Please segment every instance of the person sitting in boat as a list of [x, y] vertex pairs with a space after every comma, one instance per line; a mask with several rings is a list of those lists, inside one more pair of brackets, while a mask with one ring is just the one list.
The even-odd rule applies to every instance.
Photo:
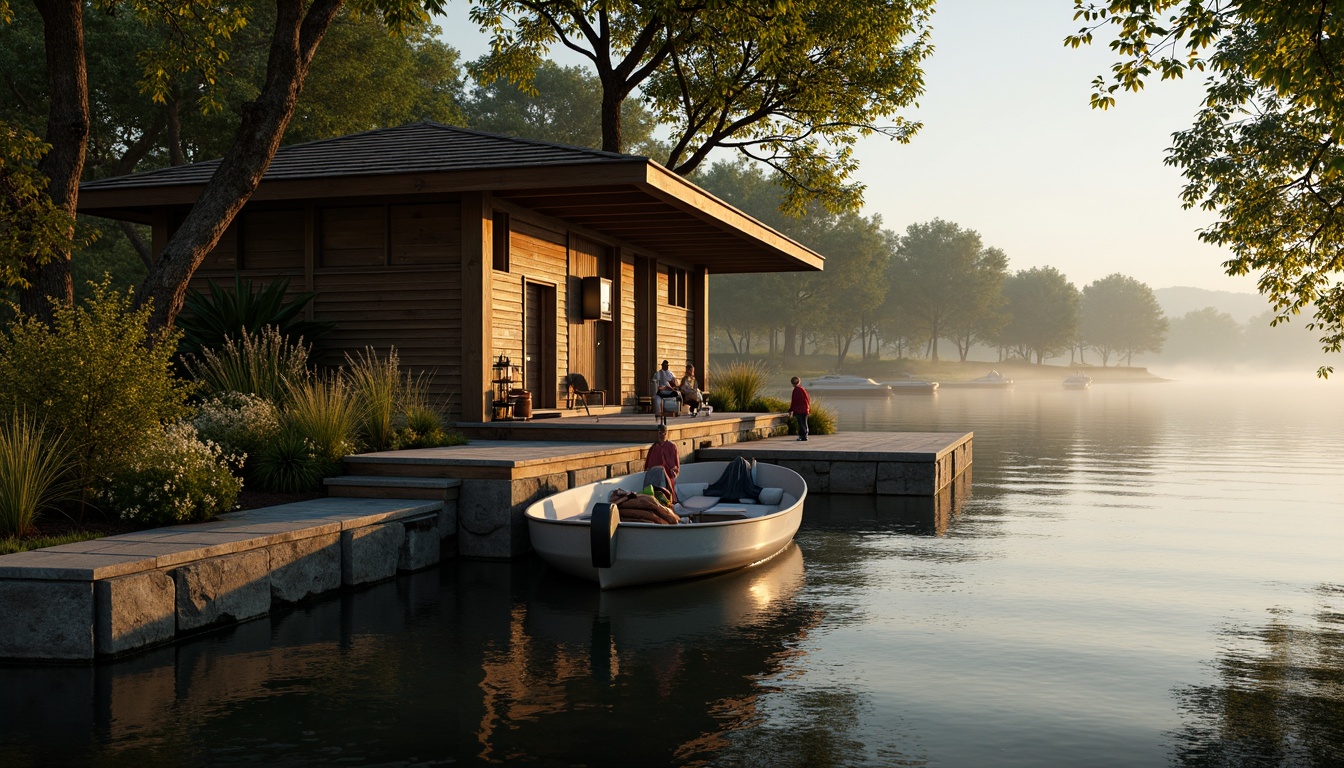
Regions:
[[692, 416], [697, 414], [703, 402], [703, 395], [697, 387], [695, 375], [695, 367], [688, 363], [680, 383], [679, 390], [682, 400], [688, 407]]
[[667, 490], [671, 492], [672, 497], [669, 501], [676, 501], [676, 479], [680, 470], [680, 463], [678, 451], [676, 445], [667, 440], [667, 426], [663, 424], [658, 424], [655, 442], [650, 447], [646, 456], [644, 469], [646, 473], [655, 467], [661, 468], [667, 479], [668, 486]]

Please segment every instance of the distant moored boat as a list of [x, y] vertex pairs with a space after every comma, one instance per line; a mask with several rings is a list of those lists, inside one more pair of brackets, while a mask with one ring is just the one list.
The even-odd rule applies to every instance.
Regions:
[[811, 394], [835, 397], [885, 397], [892, 394], [893, 387], [864, 377], [833, 374], [807, 380], [803, 385]]
[[1078, 390], [1084, 390], [1090, 388], [1092, 381], [1091, 377], [1084, 374], [1074, 374], [1063, 380], [1063, 386], [1065, 389]]

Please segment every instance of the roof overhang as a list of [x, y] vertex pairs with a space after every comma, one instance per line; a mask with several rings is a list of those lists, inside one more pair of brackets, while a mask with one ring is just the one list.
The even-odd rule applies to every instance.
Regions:
[[[390, 196], [490, 192], [494, 197], [632, 245], [650, 253], [706, 268], [711, 274], [822, 270], [824, 257], [758, 221], [644, 157], [618, 161], [377, 175], [350, 175], [264, 180], [249, 201], [261, 203], [327, 201]], [[204, 183], [153, 184], [147, 179], [139, 183], [93, 182], [82, 186], [78, 206], [80, 213], [150, 224], [156, 209], [192, 206], [204, 189]]]

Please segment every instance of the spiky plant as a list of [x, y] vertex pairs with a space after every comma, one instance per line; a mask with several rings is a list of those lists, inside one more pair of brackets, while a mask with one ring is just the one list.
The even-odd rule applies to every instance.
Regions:
[[31, 531], [42, 512], [55, 507], [59, 501], [71, 497], [77, 485], [70, 480], [72, 446], [63, 432], [49, 433], [45, 421], [39, 421], [16, 409], [8, 420], [0, 421], [0, 537], [19, 537]]

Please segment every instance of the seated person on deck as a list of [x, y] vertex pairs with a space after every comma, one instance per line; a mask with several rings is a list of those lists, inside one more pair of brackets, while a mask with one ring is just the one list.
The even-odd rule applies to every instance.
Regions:
[[663, 360], [660, 369], [654, 374], [654, 410], [656, 418], [664, 415], [665, 401], [670, 399], [674, 400], [673, 415], [680, 409], [679, 401], [678, 382], [675, 375], [670, 372], [668, 360]]

